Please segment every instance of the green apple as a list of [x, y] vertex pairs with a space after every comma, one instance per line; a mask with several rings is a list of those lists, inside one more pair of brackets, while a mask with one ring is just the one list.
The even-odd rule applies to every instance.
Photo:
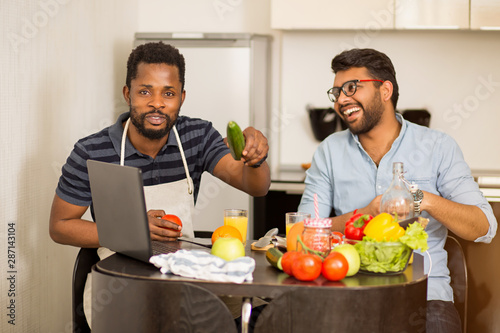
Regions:
[[349, 268], [346, 276], [352, 276], [356, 274], [359, 270], [360, 268], [360, 258], [359, 254], [353, 245], [349, 244], [341, 244], [336, 246], [331, 250], [334, 251], [339, 252], [344, 255], [348, 262], [349, 266]]
[[239, 239], [230, 237], [221, 237], [215, 241], [213, 245], [212, 244], [211, 254], [221, 258], [227, 261], [231, 261], [237, 258], [245, 256], [245, 249], [243, 243]]

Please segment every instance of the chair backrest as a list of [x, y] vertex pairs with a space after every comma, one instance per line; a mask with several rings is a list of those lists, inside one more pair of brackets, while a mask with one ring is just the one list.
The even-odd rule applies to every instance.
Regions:
[[83, 303], [83, 299], [85, 284], [87, 279], [87, 275], [91, 272], [91, 267], [100, 260], [97, 254], [97, 249], [93, 248], [81, 248], [76, 258], [73, 272], [72, 291], [72, 307], [73, 329], [73, 333], [90, 333], [90, 329], [87, 322], [84, 312]]
[[464, 253], [461, 245], [455, 237], [448, 235], [444, 248], [448, 253], [448, 267], [450, 271], [451, 283], [451, 287], [453, 288], [454, 302], [456, 308], [459, 313], [462, 323], [462, 329], [464, 333], [466, 332], [467, 322], [467, 311], [468, 289], [468, 285], [467, 266]]

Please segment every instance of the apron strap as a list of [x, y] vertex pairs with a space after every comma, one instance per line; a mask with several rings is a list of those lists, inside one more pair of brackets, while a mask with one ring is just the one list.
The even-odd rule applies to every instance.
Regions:
[[184, 152], [179, 135], [176, 129], [175, 124], [172, 128], [176, 137], [177, 143], [178, 143], [181, 156], [186, 174], [186, 178], [188, 183], [188, 193], [191, 194], [193, 193], [193, 183], [189, 173], [189, 170], [187, 166], [187, 163]]
[[124, 130], [124, 132], [122, 136], [121, 146], [120, 159], [120, 165], [123, 166], [124, 166], [125, 151], [125, 146], [128, 130], [130, 122], [130, 118], [128, 118], [125, 125]]

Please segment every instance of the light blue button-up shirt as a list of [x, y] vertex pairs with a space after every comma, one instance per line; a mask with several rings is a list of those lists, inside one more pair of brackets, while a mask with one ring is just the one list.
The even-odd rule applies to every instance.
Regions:
[[[319, 217], [328, 217], [333, 207], [336, 216], [367, 206], [376, 196], [384, 193], [391, 183], [393, 162], [403, 162], [406, 180], [415, 182], [421, 190], [436, 194], [455, 202], [479, 207], [485, 214], [489, 222], [488, 233], [474, 241], [489, 243], [496, 234], [497, 222], [490, 205], [485, 198], [471, 175], [470, 169], [464, 160], [462, 152], [456, 142], [449, 136], [441, 132], [406, 121], [397, 113], [398, 120], [402, 125], [401, 132], [388, 151], [377, 166], [363, 148], [357, 137], [348, 130], [332, 134], [321, 143], [314, 154], [311, 167], [306, 173], [306, 187], [298, 210], [314, 214], [314, 194], [318, 194]], [[424, 268], [426, 273], [431, 269], [428, 281], [428, 300], [436, 300], [453, 301], [453, 296], [447, 264], [447, 254], [444, 248], [448, 229], [424, 211], [421, 216], [431, 219], [426, 229], [429, 236], [428, 243], [432, 266], [429, 265], [428, 257], [424, 254]]]

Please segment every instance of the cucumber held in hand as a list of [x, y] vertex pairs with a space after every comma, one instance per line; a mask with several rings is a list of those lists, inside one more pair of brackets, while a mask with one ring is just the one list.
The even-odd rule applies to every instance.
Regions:
[[232, 157], [236, 160], [240, 160], [245, 146], [245, 139], [241, 130], [237, 123], [233, 121], [230, 121], [227, 126], [227, 139]]

